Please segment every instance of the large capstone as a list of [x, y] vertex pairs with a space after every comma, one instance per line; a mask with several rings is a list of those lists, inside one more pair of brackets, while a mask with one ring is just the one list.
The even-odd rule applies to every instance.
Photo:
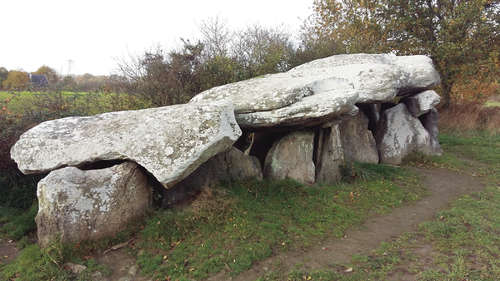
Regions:
[[37, 193], [39, 208], [36, 218], [39, 245], [46, 246], [52, 241], [59, 240], [63, 242], [77, 242], [87, 240], [94, 240], [106, 237], [111, 237], [123, 229], [131, 222], [145, 215], [151, 203], [151, 189], [149, 185], [147, 176], [137, 164], [129, 162], [98, 170], [81, 170], [75, 167], [68, 167], [53, 171], [38, 183]]
[[344, 153], [345, 160], [349, 162], [378, 163], [379, 161], [379, 157], [375, 139], [371, 131], [368, 129], [369, 121], [365, 114], [360, 110], [358, 114], [353, 118], [347, 119], [340, 124], [340, 135], [342, 142], [342, 146]]
[[380, 163], [393, 164], [400, 164], [404, 158], [411, 153], [418, 152], [428, 155], [432, 154], [430, 135], [422, 125], [420, 120], [411, 115], [404, 104], [401, 103], [393, 107], [384, 111], [381, 121], [377, 130], [377, 140], [380, 158]]
[[44, 122], [24, 133], [11, 150], [11, 156], [17, 163], [20, 170], [24, 173], [42, 173], [66, 166], [77, 166], [87, 163], [105, 160], [131, 160], [142, 166], [166, 187], [170, 186], [180, 181], [213, 156], [230, 148], [240, 135], [241, 131], [235, 120], [233, 105], [221, 102], [208, 104], [203, 103], [176, 105], [142, 110], [114, 112], [87, 117], [71, 117]]
[[407, 98], [403, 100], [409, 111], [414, 117], [418, 117], [431, 111], [435, 106], [439, 104], [440, 100], [440, 96], [436, 92], [432, 90], [428, 90]]
[[199, 94], [192, 99], [191, 103], [209, 101], [230, 100], [235, 106], [236, 118], [241, 127], [254, 128], [285, 126], [310, 126], [334, 119], [343, 114], [356, 111], [355, 104], [360, 103], [387, 102], [391, 101], [398, 95], [408, 95], [439, 85], [440, 79], [430, 59], [425, 56], [398, 57], [393, 55], [377, 54], [356, 54], [354, 55], [338, 55], [313, 61], [299, 66], [284, 73], [273, 74], [212, 88]]
[[339, 125], [337, 124], [327, 128], [321, 128], [318, 132], [316, 159], [316, 182], [323, 184], [333, 184], [339, 181], [342, 177], [341, 170], [341, 165], [344, 164], [344, 153], [341, 140]]
[[313, 162], [314, 142], [314, 131], [305, 130], [303, 131], [297, 131], [290, 133], [274, 143], [266, 157], [264, 167], [264, 177], [271, 179], [279, 180], [289, 178], [305, 184], [313, 184], [315, 181], [315, 166]]

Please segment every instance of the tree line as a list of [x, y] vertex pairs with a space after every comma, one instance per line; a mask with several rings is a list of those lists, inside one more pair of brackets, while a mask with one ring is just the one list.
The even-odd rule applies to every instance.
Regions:
[[[88, 92], [110, 92], [121, 91], [121, 87], [126, 84], [122, 76], [114, 74], [115, 75], [93, 75], [88, 73], [81, 75], [61, 75], [49, 66], [43, 65], [34, 72], [29, 73], [22, 70], [8, 70], [4, 67], [0, 67], [0, 90], [13, 91], [26, 91], [30, 90], [39, 91], [65, 91]], [[37, 84], [30, 80], [30, 74], [44, 77], [46, 84]]]
[[158, 106], [186, 102], [197, 93], [212, 87], [275, 72], [285, 71], [297, 65], [316, 59], [337, 54], [364, 53], [392, 53], [398, 55], [426, 55], [431, 57], [442, 78], [442, 83], [439, 91], [443, 98], [443, 107], [464, 99], [480, 100], [490, 95], [499, 94], [500, 47], [500, 1], [484, 0], [415, 0], [409, 1], [387, 0], [313, 0], [313, 14], [303, 24], [298, 42], [287, 32], [278, 28], [268, 28], [256, 25], [242, 30], [231, 31], [224, 22], [217, 18], [205, 21], [201, 26], [201, 40], [184, 40], [181, 49], [167, 51], [160, 48], [145, 52], [142, 56], [120, 63], [121, 75], [130, 83], [131, 91], [148, 99]]

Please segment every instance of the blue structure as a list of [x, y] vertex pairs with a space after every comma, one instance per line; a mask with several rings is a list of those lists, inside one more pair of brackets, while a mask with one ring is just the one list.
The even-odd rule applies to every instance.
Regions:
[[48, 81], [46, 76], [44, 75], [29, 74], [30, 81], [33, 87], [38, 88], [43, 88], [48, 86]]

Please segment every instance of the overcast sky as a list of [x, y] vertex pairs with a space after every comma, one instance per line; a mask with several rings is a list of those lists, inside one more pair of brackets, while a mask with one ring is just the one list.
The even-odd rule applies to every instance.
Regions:
[[168, 48], [179, 46], [179, 37], [192, 38], [198, 36], [198, 28], [201, 21], [217, 16], [225, 20], [229, 26], [235, 29], [258, 23], [267, 26], [276, 26], [284, 24], [290, 31], [296, 33], [302, 22], [311, 12], [312, 0], [174, 0], [170, 1], [150, 0], [23, 0], [2, 0], [0, 16], [3, 27], [0, 32], [0, 65], [10, 69], [22, 69], [29, 72], [35, 71], [42, 64], [48, 65], [63, 74], [68, 74], [68, 61], [72, 60], [70, 74], [90, 73], [95, 74], [109, 74], [116, 70], [116, 60], [131, 55], [136, 55], [155, 46], [160, 45]]

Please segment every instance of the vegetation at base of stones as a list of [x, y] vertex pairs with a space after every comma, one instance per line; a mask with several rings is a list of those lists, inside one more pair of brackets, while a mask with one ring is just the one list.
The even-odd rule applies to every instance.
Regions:
[[[46, 250], [41, 250], [35, 245], [28, 245], [12, 264], [0, 267], [0, 275], [8, 279], [17, 276], [24, 280], [55, 280], [69, 273], [61, 271], [50, 259], [54, 254], [55, 248], [63, 256], [57, 259], [57, 263], [61, 264], [69, 261], [87, 265], [81, 258], [121, 242], [129, 240], [135, 229], [144, 228], [138, 233], [136, 242], [130, 247], [137, 256], [139, 265], [143, 274], [160, 277], [200, 279], [222, 270], [229, 270], [232, 275], [247, 269], [255, 262], [269, 256], [277, 251], [307, 247], [319, 241], [327, 235], [342, 236], [345, 229], [361, 222], [372, 212], [384, 213], [408, 201], [415, 201], [426, 192], [419, 186], [417, 176], [405, 169], [388, 166], [368, 164], [354, 164], [359, 175], [353, 183], [334, 186], [325, 186], [307, 187], [292, 181], [253, 181], [234, 183], [203, 191], [189, 207], [155, 211], [143, 226], [133, 225], [127, 231], [119, 233], [116, 238], [63, 246], [55, 243]], [[47, 267], [37, 275], [36, 268], [40, 266]], [[31, 266], [32, 270], [25, 272], [23, 266]]]
[[34, 244], [27, 245], [19, 254], [15, 261], [6, 265], [0, 265], [0, 277], [5, 278], [4, 280], [14, 280], [37, 281], [42, 280], [65, 281], [70, 280], [77, 281], [100, 280], [96, 277], [104, 277], [110, 275], [110, 270], [106, 267], [99, 264], [95, 259], [91, 258], [84, 259], [76, 258], [71, 259], [74, 263], [80, 265], [82, 271], [78, 273], [72, 272], [67, 263], [68, 256], [67, 252], [62, 245], [56, 243], [45, 249], [40, 249], [38, 245]]
[[415, 175], [404, 169], [387, 166], [372, 167], [376, 165], [360, 165], [357, 170], [366, 170], [367, 180], [360, 180], [350, 184], [340, 184], [336, 186], [325, 186], [307, 187], [292, 181], [252, 181], [229, 184], [210, 191], [206, 190], [195, 200], [189, 208], [177, 210], [161, 210], [149, 219], [145, 227], [139, 234], [139, 246], [138, 262], [143, 273], [157, 278], [188, 279], [200, 280], [220, 271], [225, 270], [234, 275], [248, 269], [256, 262], [270, 256], [278, 251], [303, 248], [313, 245], [326, 236], [341, 237], [346, 229], [363, 221], [370, 212], [383, 213], [408, 201], [413, 201], [421, 197], [424, 191], [419, 185]]
[[[116, 245], [125, 241], [129, 241], [143, 224], [145, 222], [141, 221], [133, 221], [122, 231], [118, 233], [113, 237], [97, 240], [99, 241], [85, 241], [75, 244], [66, 244], [59, 241], [54, 241], [49, 245], [42, 249], [32, 237], [32, 233], [28, 233], [16, 242], [16, 246], [20, 251], [16, 259], [9, 263], [5, 264], [0, 263], [0, 280], [24, 280], [28, 281], [49, 280], [58, 280], [65, 281], [70, 280], [77, 281], [100, 280], [99, 278], [108, 276], [112, 273], [108, 267], [99, 263], [94, 257], [99, 253]], [[27, 219], [16, 219], [14, 216], [20, 214], [19, 210], [13, 209], [2, 208], [2, 217], [0, 217], [0, 236], [4, 236], [6, 230], [11, 230], [18, 231], [33, 222], [37, 210], [36, 205], [30, 211], [30, 215], [21, 215]], [[67, 266], [68, 263], [82, 265], [86, 268], [80, 273], [72, 272]], [[3, 224], [4, 217], [10, 221], [6, 224]], [[13, 229], [17, 226], [18, 229]]]
[[276, 270], [258, 279], [259, 281], [288, 280], [409, 280], [429, 281], [434, 280], [496, 280], [500, 274], [500, 239], [498, 235], [500, 228], [500, 188], [500, 138], [487, 133], [466, 131], [459, 134], [441, 134], [440, 142], [444, 150], [444, 155], [438, 158], [426, 156], [411, 163], [415, 165], [435, 167], [440, 166], [483, 177], [487, 186], [484, 191], [462, 197], [452, 203], [451, 207], [438, 213], [433, 220], [420, 224], [417, 231], [404, 234], [393, 242], [383, 243], [368, 255], [355, 255], [348, 264], [334, 264], [331, 268], [313, 270], [303, 269], [299, 266], [294, 270], [287, 272]]
[[425, 54], [432, 58], [442, 80], [441, 91], [444, 106], [448, 106], [451, 102], [464, 98], [463, 93], [472, 94], [475, 99], [489, 91], [490, 95], [498, 91], [499, 52], [500, 38], [498, 30], [500, 19], [498, 11], [499, 5], [497, 1], [478, 0], [468, 1], [409, 1], [387, 0], [368, 1], [358, 0], [315, 0], [313, 6], [313, 14], [304, 27], [315, 40], [325, 40], [342, 43], [341, 53], [365, 53], [394, 52], [399, 55], [410, 54]]

